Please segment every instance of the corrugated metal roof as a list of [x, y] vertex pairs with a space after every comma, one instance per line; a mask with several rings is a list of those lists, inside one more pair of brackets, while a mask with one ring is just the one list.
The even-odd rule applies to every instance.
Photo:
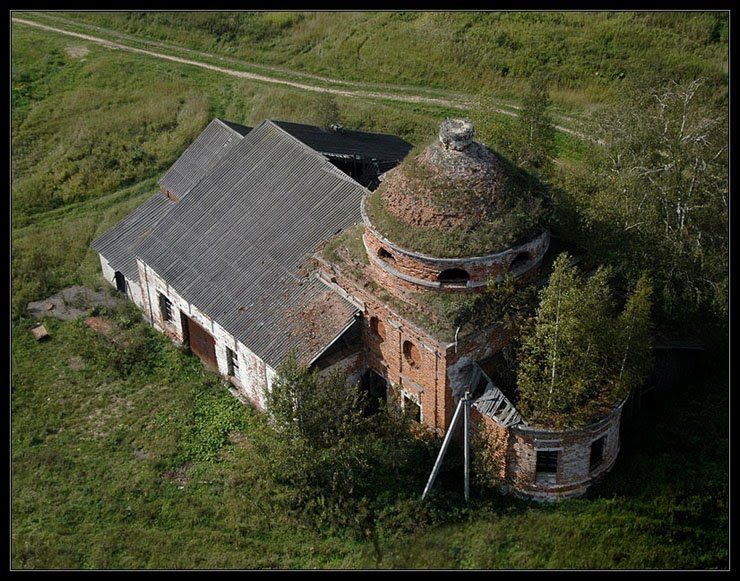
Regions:
[[139, 279], [136, 263], [136, 249], [138, 245], [170, 208], [175, 203], [160, 192], [157, 192], [125, 218], [92, 242], [92, 247], [106, 258], [113, 269], [122, 272], [126, 278], [135, 280]]
[[356, 307], [332, 291], [314, 276], [304, 277], [299, 274], [299, 267], [320, 243], [340, 230], [360, 221], [360, 198], [368, 191], [333, 166], [321, 155], [289, 135], [274, 123], [266, 121], [229, 147], [227, 152], [178, 204], [174, 204], [139, 246], [138, 255], [167, 281], [181, 296], [211, 317], [270, 365], [277, 366], [292, 350], [301, 361], [310, 359], [345, 327], [357, 311]]
[[216, 118], [210, 122], [204, 130], [183, 153], [159, 181], [161, 187], [175, 195], [178, 199], [182, 199], [218, 162], [233, 144], [238, 142], [249, 132], [250, 128]]
[[252, 129], [252, 127], [245, 126], [234, 122], [223, 119], [220, 119], [220, 121], [235, 131], [239, 133], [243, 136], [246, 136]]
[[410, 152], [413, 146], [398, 136], [387, 134], [362, 132], [343, 129], [337, 131], [308, 125], [282, 121], [272, 121], [278, 126], [316, 151], [330, 155], [356, 155], [368, 160], [375, 159], [381, 161], [399, 162]]

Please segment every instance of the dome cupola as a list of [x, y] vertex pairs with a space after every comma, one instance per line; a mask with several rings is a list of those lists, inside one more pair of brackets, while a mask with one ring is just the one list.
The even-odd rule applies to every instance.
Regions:
[[433, 288], [457, 290], [484, 288], [489, 278], [501, 278], [508, 272], [520, 276], [538, 265], [548, 246], [549, 238], [546, 226], [547, 206], [541, 185], [536, 179], [477, 141], [473, 124], [467, 119], [447, 119], [440, 124], [438, 139], [416, 155], [411, 155], [401, 164], [386, 173], [380, 187], [363, 200], [362, 213], [366, 228], [364, 240], [372, 266], [383, 278], [394, 277], [406, 289]]

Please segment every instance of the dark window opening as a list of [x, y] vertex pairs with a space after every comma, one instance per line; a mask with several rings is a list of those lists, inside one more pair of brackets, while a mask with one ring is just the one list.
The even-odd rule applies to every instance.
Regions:
[[172, 321], [172, 304], [170, 300], [166, 296], [159, 292], [159, 304], [161, 315], [164, 321]]
[[379, 338], [382, 343], [386, 337], [385, 328], [383, 322], [378, 319], [379, 318], [374, 316], [370, 318], [370, 328], [372, 333]]
[[557, 468], [559, 451], [555, 450], [549, 451], [539, 450], [537, 451], [536, 470], [537, 474], [554, 474], [557, 472]]
[[524, 252], [517, 255], [512, 261], [509, 266], [509, 270], [514, 271], [518, 270], [528, 263], [530, 259], [530, 254]]
[[455, 268], [447, 269], [441, 272], [438, 277], [439, 282], [445, 284], [465, 284], [470, 278], [470, 274], [463, 269]]
[[406, 360], [412, 367], [416, 367], [419, 365], [421, 357], [418, 349], [412, 342], [408, 341], [404, 341], [403, 346], [403, 354]]
[[385, 260], [395, 261], [395, 259], [393, 255], [389, 253], [386, 249], [381, 247], [378, 251], [378, 253], [377, 253], [379, 257]]
[[227, 370], [228, 376], [232, 377], [236, 377], [238, 374], [239, 367], [237, 354], [229, 348], [227, 346], [226, 350], [227, 362]]
[[120, 272], [116, 270], [114, 277], [115, 284], [118, 291], [126, 295], [126, 281], [124, 275]]
[[414, 399], [405, 393], [402, 395], [403, 401], [403, 407], [404, 413], [408, 414], [411, 420], [420, 424], [421, 420], [421, 405]]
[[593, 471], [601, 465], [603, 461], [603, 457], [605, 440], [606, 436], [603, 436], [591, 443], [590, 460], [590, 471]]
[[380, 375], [371, 369], [367, 369], [360, 379], [360, 389], [365, 395], [363, 412], [366, 416], [373, 415], [381, 410], [381, 402], [386, 401], [388, 385], [385, 379]]

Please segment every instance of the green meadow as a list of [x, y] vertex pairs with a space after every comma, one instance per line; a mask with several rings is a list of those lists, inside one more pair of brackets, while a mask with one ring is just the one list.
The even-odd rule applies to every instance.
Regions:
[[[89, 243], [152, 194], [161, 175], [214, 116], [252, 126], [267, 118], [313, 123], [319, 118], [318, 94], [251, 81], [118, 50], [13, 23], [12, 30], [12, 131], [11, 564], [13, 568], [728, 568], [728, 403], [726, 361], [712, 354], [704, 372], [626, 424], [622, 452], [612, 473], [585, 498], [547, 505], [474, 491], [469, 507], [462, 502], [462, 476], [445, 478], [429, 503], [395, 508], [379, 525], [374, 541], [315, 524], [285, 507], [290, 491], [270, 479], [258, 445], [271, 437], [263, 416], [233, 399], [220, 379], [148, 326], [125, 304], [108, 313], [120, 331], [117, 343], [95, 333], [82, 322], [45, 318], [50, 340], [35, 342], [25, 305], [75, 283], [102, 289], [98, 258]], [[722, 47], [727, 43], [727, 21], [701, 13], [682, 20], [646, 15], [596, 18], [592, 27], [585, 15], [455, 17], [394, 14], [238, 17], [224, 25], [196, 15], [173, 26], [166, 13], [144, 21], [124, 14], [73, 13], [66, 18], [192, 49], [356, 81], [430, 86], [433, 90], [474, 92], [481, 82], [501, 89], [502, 98], [513, 99], [534, 54], [523, 38], [540, 32], [548, 41], [537, 50], [564, 55], [555, 100], [565, 109], [609, 99], [617, 83], [591, 80], [593, 61], [607, 62], [610, 78], [637, 65], [620, 56], [644, 49], [651, 67], [666, 62], [687, 74], [723, 75]], [[337, 97], [340, 114], [345, 127], [398, 134], [416, 145], [433, 137], [440, 119], [461, 112], [435, 106]], [[481, 52], [434, 59], [460, 35], [470, 47], [485, 46], [494, 27], [510, 72], [501, 78], [484, 58], [468, 77], [468, 62]], [[556, 153], [562, 163], [577, 163], [587, 145], [560, 133]], [[365, 43], [352, 48], [352, 30], [367, 28]], [[435, 64], [433, 69], [422, 63], [422, 40]], [[409, 61], [393, 62], [389, 54], [405, 50]], [[560, 39], [571, 29], [582, 31], [564, 44]], [[591, 56], [576, 66], [579, 50]], [[351, 48], [360, 60], [342, 58]], [[513, 118], [503, 115], [498, 121], [504, 128]], [[410, 25], [419, 35], [401, 34]]]

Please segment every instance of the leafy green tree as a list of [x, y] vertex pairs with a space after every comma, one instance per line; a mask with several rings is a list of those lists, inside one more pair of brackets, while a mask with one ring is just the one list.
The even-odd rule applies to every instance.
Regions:
[[551, 104], [547, 77], [542, 74], [537, 74], [531, 78], [528, 90], [524, 97], [517, 121], [513, 146], [517, 153], [517, 162], [527, 168], [541, 172], [545, 170], [552, 159], [555, 145], [555, 129], [549, 111]]
[[555, 128], [550, 114], [551, 102], [547, 77], [540, 73], [532, 77], [527, 91], [524, 95], [521, 108], [515, 121], [507, 123], [502, 121], [502, 107], [489, 91], [479, 95], [472, 117], [475, 123], [477, 138], [515, 163], [530, 171], [543, 175], [550, 169], [555, 147]]
[[316, 108], [315, 113], [316, 123], [321, 127], [328, 129], [333, 125], [341, 124], [341, 117], [336, 99], [331, 93], [323, 92], [319, 94], [316, 103]]
[[533, 422], [554, 427], [576, 426], [595, 420], [644, 379], [649, 363], [650, 283], [642, 277], [620, 315], [615, 314], [615, 305], [609, 285], [610, 269], [600, 268], [586, 281], [570, 263], [570, 257], [565, 253], [557, 256], [549, 283], [541, 292], [536, 317], [526, 324], [522, 334], [517, 375], [520, 408], [526, 417]]
[[612, 264], [624, 280], [635, 281], [646, 268], [655, 282], [658, 303], [664, 324], [682, 330], [707, 320], [706, 314], [725, 326], [728, 312], [729, 258], [728, 108], [725, 95], [703, 80], [680, 82], [670, 82], [661, 86], [639, 85], [626, 89], [616, 105], [599, 113], [594, 130], [604, 147], [592, 149], [585, 177], [571, 181], [579, 196], [580, 211], [592, 253], [600, 260]]
[[362, 413], [364, 398], [357, 385], [346, 385], [346, 376], [337, 372], [322, 377], [315, 371], [309, 372], [294, 359], [290, 357], [281, 367], [271, 389], [266, 392], [266, 405], [277, 430], [285, 434], [290, 440], [302, 440], [315, 448], [330, 448], [337, 442], [358, 431], [365, 431], [368, 420]]
[[263, 439], [264, 450], [259, 454], [267, 464], [267, 469], [274, 481], [284, 486], [292, 508], [307, 516], [314, 525], [345, 528], [371, 541], [377, 547], [376, 528], [382, 513], [391, 509], [395, 501], [417, 502], [435, 451], [431, 439], [412, 435], [409, 418], [391, 401], [376, 414], [368, 417], [364, 412], [365, 397], [357, 384], [348, 383], [344, 374], [338, 372], [324, 375], [308, 370], [290, 358], [280, 366], [271, 390], [266, 391], [266, 406], [276, 437]]

